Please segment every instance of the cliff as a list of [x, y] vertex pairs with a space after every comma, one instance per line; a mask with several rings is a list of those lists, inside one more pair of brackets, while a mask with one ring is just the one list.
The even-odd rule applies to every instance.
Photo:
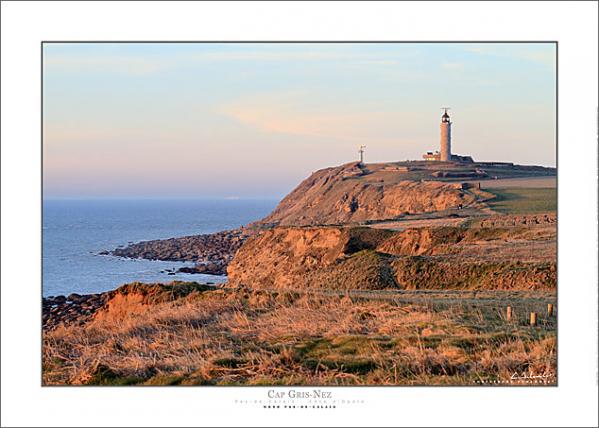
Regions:
[[321, 228], [276, 228], [264, 231], [248, 239], [239, 250], [227, 270], [230, 285], [254, 288], [277, 289], [326, 288], [331, 289], [372, 289], [397, 288], [387, 257], [369, 250], [373, 249], [389, 235], [388, 231], [364, 228], [344, 228], [325, 227]]
[[290, 289], [299, 290], [307, 288], [336, 289], [364, 289], [371, 290], [396, 289], [554, 289], [556, 285], [556, 235], [554, 225], [542, 224], [533, 226], [519, 226], [499, 228], [462, 227], [420, 228], [392, 231], [367, 228], [333, 227], [279, 227], [264, 231], [248, 239], [238, 251], [228, 267], [229, 285], [258, 289]]
[[370, 170], [356, 162], [336, 167], [323, 169], [314, 173], [286, 196], [272, 213], [258, 224], [288, 226], [323, 225], [351, 223], [395, 218], [403, 214], [423, 213], [455, 208], [459, 205], [466, 206], [475, 203], [476, 197], [463, 189], [461, 183], [434, 181], [417, 181], [402, 177], [407, 170], [383, 168]]
[[330, 290], [435, 289], [467, 289], [550, 290], [556, 287], [556, 218], [554, 213], [539, 213], [523, 215], [495, 215], [486, 202], [494, 198], [494, 194], [462, 181], [471, 174], [499, 179], [552, 176], [555, 169], [507, 164], [462, 164], [454, 162], [400, 162], [368, 165], [352, 163], [315, 172], [292, 191], [268, 217], [254, 224], [256, 232], [239, 248], [227, 269], [229, 285], [257, 289], [294, 289], [318, 288]]
[[[280, 226], [334, 226], [366, 224], [383, 221], [403, 221], [401, 228], [405, 227], [405, 220], [433, 217], [451, 219], [455, 223], [461, 223], [469, 216], [489, 216], [492, 212], [484, 202], [494, 197], [492, 193], [479, 189], [476, 185], [479, 181], [499, 179], [548, 177], [555, 176], [555, 169], [535, 166], [521, 166], [511, 164], [407, 161], [364, 165], [355, 162], [314, 172], [281, 201], [272, 213], [263, 219], [243, 228], [209, 234], [141, 242], [100, 254], [124, 257], [179, 261], [192, 261], [198, 264], [193, 268], [184, 268], [184, 272], [223, 274], [234, 255], [247, 238], [262, 230]], [[504, 219], [494, 220], [490, 217], [489, 222], [504, 221], [521, 223], [521, 219]], [[530, 222], [535, 224], [542, 220], [531, 218]], [[476, 179], [470, 183], [462, 180]]]

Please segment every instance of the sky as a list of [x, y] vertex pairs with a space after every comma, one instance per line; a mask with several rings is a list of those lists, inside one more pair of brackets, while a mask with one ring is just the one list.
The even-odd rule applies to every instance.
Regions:
[[43, 122], [44, 198], [281, 198], [315, 170], [358, 160], [358, 146], [365, 145], [365, 163], [420, 159], [425, 151], [439, 149], [440, 107], [449, 106], [452, 120], [452, 152], [483, 161], [506, 161], [555, 167], [555, 44], [342, 43], [294, 44], [243, 43], [217, 44], [107, 44], [85, 43], [67, 44], [45, 43], [43, 49]]

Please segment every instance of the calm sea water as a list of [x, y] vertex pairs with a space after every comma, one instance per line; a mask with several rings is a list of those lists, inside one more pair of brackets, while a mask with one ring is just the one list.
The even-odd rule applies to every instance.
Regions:
[[215, 232], [238, 227], [262, 218], [274, 208], [277, 202], [273, 200], [220, 200], [216, 201], [196, 200], [111, 200], [50, 200], [44, 201], [43, 230], [43, 296], [74, 293], [94, 293], [110, 290], [131, 281], [152, 282], [162, 282], [176, 280], [191, 280], [221, 283], [225, 277], [199, 274], [182, 274], [170, 275], [160, 272], [166, 269], [175, 269], [191, 263], [139, 260], [97, 255], [100, 251], [113, 249], [133, 242]]

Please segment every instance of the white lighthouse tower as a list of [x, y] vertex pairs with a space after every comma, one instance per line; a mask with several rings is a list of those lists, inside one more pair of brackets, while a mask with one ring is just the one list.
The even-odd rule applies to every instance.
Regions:
[[441, 145], [440, 160], [443, 161], [452, 161], [451, 146], [451, 124], [450, 117], [447, 112], [449, 109], [449, 107], [444, 107], [444, 113], [442, 116], [440, 126], [440, 147]]

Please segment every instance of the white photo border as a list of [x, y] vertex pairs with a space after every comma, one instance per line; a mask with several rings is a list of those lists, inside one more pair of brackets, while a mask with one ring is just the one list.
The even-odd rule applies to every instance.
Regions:
[[[597, 425], [597, 34], [597, 2], [2, 2], [2, 127], [1, 131], [2, 225], [1, 317], [2, 325], [2, 426], [66, 426], [89, 425], [162, 426], [230, 425], [247, 426], [305, 425], [454, 426]], [[339, 405], [334, 408], [282, 409], [253, 405], [252, 400], [268, 400], [268, 388], [207, 387], [183, 388], [42, 388], [40, 382], [40, 242], [41, 209], [40, 97], [41, 41], [69, 41], [175, 41], [280, 40], [325, 41], [558, 41], [559, 50], [558, 127], [559, 277], [559, 350], [558, 387], [526, 388], [498, 387], [417, 387], [319, 388], [333, 393]]]

